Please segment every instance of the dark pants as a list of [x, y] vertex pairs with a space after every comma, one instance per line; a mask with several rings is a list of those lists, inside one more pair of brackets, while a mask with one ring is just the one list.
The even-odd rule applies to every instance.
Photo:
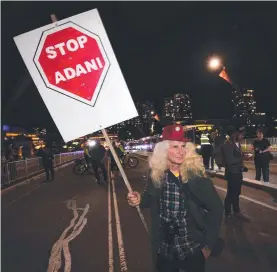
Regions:
[[119, 171], [119, 169], [114, 159], [112, 157], [111, 162], [111, 171]]
[[48, 163], [43, 165], [46, 175], [47, 182], [49, 180], [50, 176], [49, 174], [51, 173], [51, 179], [54, 180], [54, 170], [53, 163]]
[[256, 177], [255, 179], [259, 181], [261, 180], [261, 175], [263, 175], [263, 178], [264, 182], [269, 182], [269, 162], [265, 162], [261, 160], [255, 160]]
[[205, 259], [203, 254], [200, 248], [193, 254], [194, 255], [189, 256], [184, 260], [180, 261], [176, 260], [172, 261], [164, 259], [159, 256], [157, 258], [157, 271], [160, 272], [179, 272], [180, 269], [185, 270], [185, 272], [204, 272], [205, 270]]
[[209, 169], [209, 167], [211, 156], [208, 154], [203, 154], [203, 162], [206, 169]]
[[236, 213], [240, 212], [239, 201], [239, 196], [241, 193], [241, 189], [243, 177], [242, 173], [228, 173], [226, 174], [227, 182], [227, 192], [224, 205], [225, 207], [225, 214], [229, 215], [230, 213], [231, 215], [231, 208], [234, 210], [232, 211]]
[[105, 181], [107, 181], [107, 172], [104, 162], [101, 161], [91, 160], [92, 167], [95, 175], [95, 177], [99, 183], [100, 181], [100, 176], [98, 170], [99, 167], [102, 171], [104, 178]]
[[88, 164], [89, 166], [90, 162], [90, 157], [86, 155], [84, 156], [86, 164]]
[[211, 169], [214, 170], [215, 157], [213, 154], [211, 157]]
[[211, 145], [201, 145], [201, 151], [203, 159], [203, 162], [206, 169], [209, 169], [209, 166], [211, 158], [212, 153], [212, 149]]

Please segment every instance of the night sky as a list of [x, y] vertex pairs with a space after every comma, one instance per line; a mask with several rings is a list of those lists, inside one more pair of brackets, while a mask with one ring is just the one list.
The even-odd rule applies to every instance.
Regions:
[[[134, 100], [153, 100], [157, 106], [157, 110], [161, 111], [164, 97], [177, 93], [187, 93], [192, 97], [193, 113], [193, 119], [222, 118], [230, 118], [232, 114], [231, 93], [231, 88], [224, 80], [208, 71], [206, 67], [207, 58], [213, 54], [221, 56], [232, 79], [242, 88], [249, 88], [255, 90], [258, 111], [277, 116], [277, 75], [276, 71], [277, 55], [277, 2], [271, 2], [125, 2], [49, 2], [2, 2], [2, 33], [2, 75], [1, 79], [2, 87], [2, 111], [5, 109], [11, 98], [15, 95], [17, 83], [26, 72], [26, 68], [13, 40], [13, 37], [50, 23], [50, 14], [55, 13], [60, 20], [97, 7]], [[29, 126], [36, 125], [54, 127], [53, 122], [33, 82], [12, 108], [12, 112], [4, 122], [16, 125]]]

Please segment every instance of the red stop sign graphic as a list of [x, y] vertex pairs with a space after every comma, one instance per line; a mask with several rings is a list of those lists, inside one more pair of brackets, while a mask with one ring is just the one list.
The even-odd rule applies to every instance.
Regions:
[[69, 22], [60, 26], [44, 31], [41, 37], [34, 59], [35, 64], [45, 83], [48, 88], [73, 98], [89, 105], [94, 106], [109, 68], [110, 64], [100, 39], [97, 35], [71, 22]]

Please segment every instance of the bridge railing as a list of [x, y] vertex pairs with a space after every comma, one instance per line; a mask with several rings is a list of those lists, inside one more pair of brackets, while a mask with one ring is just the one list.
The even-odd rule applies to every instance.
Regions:
[[[253, 152], [252, 146], [255, 139], [254, 138], [250, 138], [248, 139], [244, 139], [241, 144], [243, 151], [246, 151], [251, 153], [252, 152]], [[277, 137], [273, 137], [269, 138], [265, 138], [268, 139], [271, 145], [271, 148], [272, 152], [277, 152]]]
[[[1, 163], [1, 187], [6, 185], [10, 185], [12, 183], [22, 179], [31, 177], [43, 171], [43, 167], [42, 158], [38, 157], [36, 158], [32, 158], [24, 160], [17, 161], [11, 162]], [[55, 155], [53, 162], [55, 167], [74, 160], [83, 156], [83, 151], [77, 151], [75, 152], [63, 153]]]

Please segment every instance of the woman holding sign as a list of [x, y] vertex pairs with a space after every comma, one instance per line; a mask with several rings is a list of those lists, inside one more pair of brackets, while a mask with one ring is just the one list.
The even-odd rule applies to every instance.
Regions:
[[200, 156], [196, 154], [194, 145], [188, 142], [189, 140], [184, 137], [183, 127], [179, 125], [171, 125], [164, 128], [163, 133], [163, 141], [156, 145], [152, 156], [150, 160], [150, 167], [151, 169], [146, 188], [141, 196], [138, 192], [128, 193], [128, 201], [131, 206], [139, 206], [142, 208], [150, 208], [152, 220], [151, 232], [152, 236], [152, 244], [154, 263], [155, 267], [154, 271], [163, 272], [176, 272], [183, 268], [186, 272], [201, 272], [205, 271], [205, 261], [211, 253], [218, 251], [218, 236], [223, 213], [223, 205], [211, 181], [205, 176], [205, 170]]

